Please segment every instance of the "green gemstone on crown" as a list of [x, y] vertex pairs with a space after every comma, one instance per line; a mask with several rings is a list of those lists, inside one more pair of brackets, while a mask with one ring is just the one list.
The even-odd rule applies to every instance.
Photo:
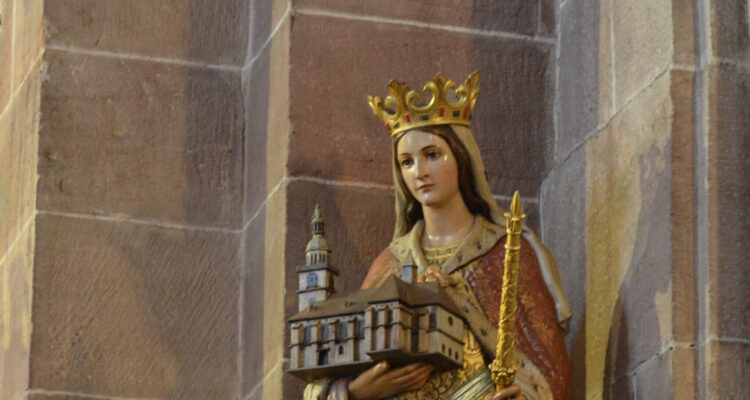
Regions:
[[452, 112], [452, 116], [455, 117], [459, 117], [460, 115], [460, 110], [455, 110]]

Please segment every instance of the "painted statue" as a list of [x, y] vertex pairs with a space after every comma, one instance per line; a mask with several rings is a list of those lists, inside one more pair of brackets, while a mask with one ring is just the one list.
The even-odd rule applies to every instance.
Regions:
[[387, 98], [369, 97], [372, 110], [385, 124], [392, 139], [396, 218], [393, 240], [373, 262], [362, 285], [363, 289], [379, 286], [404, 265], [416, 265], [419, 280], [438, 282], [463, 311], [467, 321], [464, 333], [463, 364], [461, 368], [436, 373], [430, 365], [416, 363], [394, 369], [384, 362], [348, 379], [323, 380], [307, 385], [304, 399], [375, 399], [384, 398], [407, 399], [567, 399], [571, 380], [571, 373], [564, 341], [565, 327], [572, 312], [561, 290], [559, 273], [553, 257], [532, 231], [524, 227], [520, 242], [515, 329], [516, 341], [515, 361], [517, 366], [514, 385], [497, 393], [488, 366], [494, 359], [498, 336], [497, 330], [503, 280], [506, 233], [506, 223], [489, 187], [479, 149], [471, 132], [470, 123], [478, 92], [479, 73], [475, 72], [460, 86], [440, 74], [424, 86], [425, 96], [396, 81], [390, 82]]

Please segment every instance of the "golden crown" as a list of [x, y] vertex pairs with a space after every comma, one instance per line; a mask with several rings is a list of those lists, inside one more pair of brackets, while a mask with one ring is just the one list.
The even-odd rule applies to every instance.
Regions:
[[458, 86], [451, 80], [439, 72], [433, 81], [428, 81], [423, 88], [423, 92], [429, 92], [431, 97], [425, 105], [425, 97], [420, 93], [411, 89], [405, 84], [392, 79], [388, 86], [388, 94], [385, 99], [375, 96], [368, 96], [368, 102], [374, 114], [383, 121], [393, 138], [408, 130], [420, 127], [443, 124], [452, 124], [470, 126], [472, 114], [479, 90], [479, 71], [474, 71], [464, 83]]

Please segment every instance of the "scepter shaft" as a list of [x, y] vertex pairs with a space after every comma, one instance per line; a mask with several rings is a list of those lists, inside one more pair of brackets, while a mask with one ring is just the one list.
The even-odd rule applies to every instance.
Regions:
[[498, 328], [498, 341], [496, 351], [496, 357], [490, 365], [490, 372], [497, 391], [504, 389], [513, 384], [517, 368], [514, 357], [516, 334], [515, 328], [517, 303], [518, 275], [520, 246], [520, 235], [522, 231], [525, 215], [521, 213], [520, 195], [516, 190], [511, 203], [510, 211], [505, 213], [507, 234], [505, 247], [506, 249], [504, 263], [503, 280]]

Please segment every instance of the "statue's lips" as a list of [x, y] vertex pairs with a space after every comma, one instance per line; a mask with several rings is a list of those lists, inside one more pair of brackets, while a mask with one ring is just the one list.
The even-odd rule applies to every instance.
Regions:
[[416, 189], [421, 190], [426, 190], [431, 188], [435, 185], [433, 184], [425, 184], [420, 186]]

